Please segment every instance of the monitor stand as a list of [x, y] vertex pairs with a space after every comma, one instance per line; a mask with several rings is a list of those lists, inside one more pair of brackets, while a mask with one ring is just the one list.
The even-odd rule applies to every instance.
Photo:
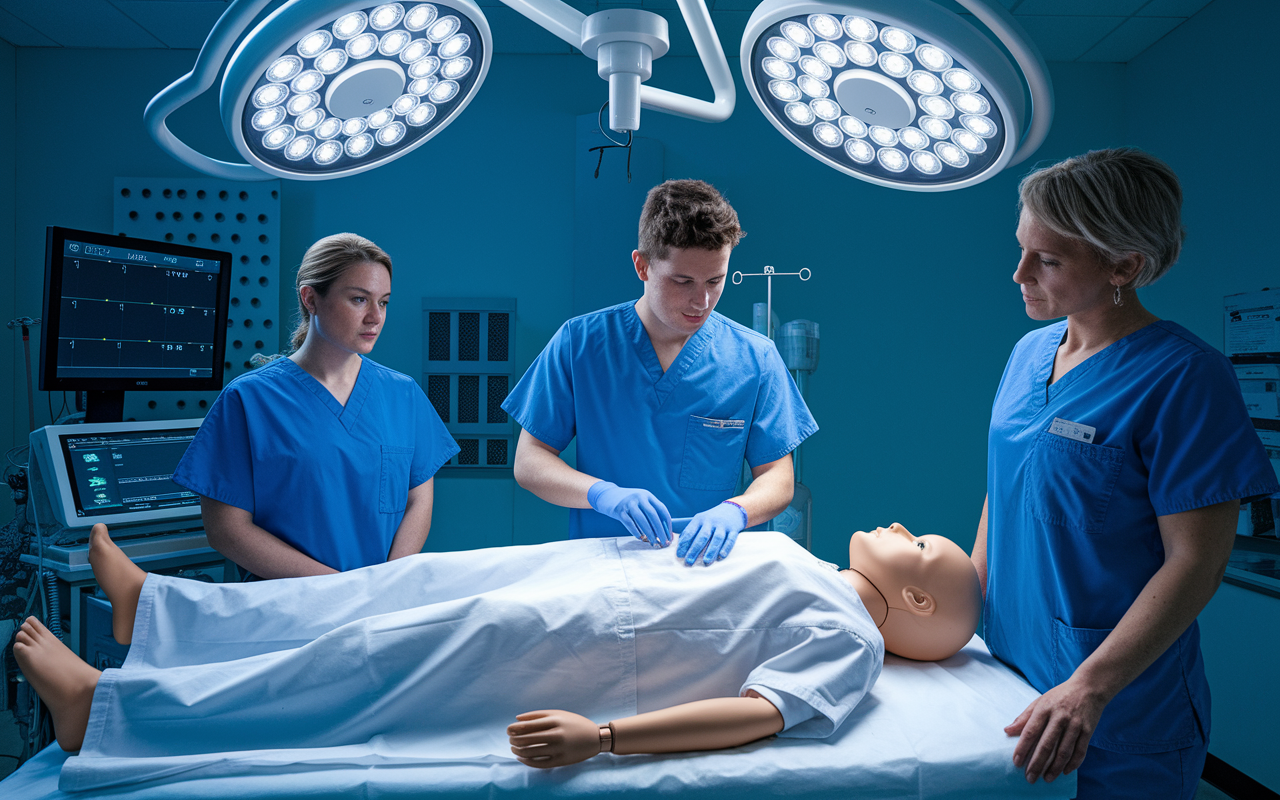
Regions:
[[99, 391], [91, 390], [86, 392], [85, 423], [106, 423], [123, 421], [124, 397], [124, 391]]

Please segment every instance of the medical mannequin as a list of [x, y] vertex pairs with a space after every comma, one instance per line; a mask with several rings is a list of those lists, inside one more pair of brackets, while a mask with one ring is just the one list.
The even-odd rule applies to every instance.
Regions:
[[[805, 605], [825, 603], [828, 594], [846, 610], [835, 625], [858, 633], [862, 663], [877, 659], [854, 696], [864, 695], [878, 673], [878, 643], [870, 624], [879, 624], [890, 648], [917, 657], [942, 658], [953, 654], [973, 635], [977, 614], [977, 575], [964, 551], [942, 537], [914, 537], [898, 525], [852, 536], [850, 554], [857, 569], [836, 574], [780, 536], [781, 558], [805, 565], [798, 586], [790, 582], [773, 591], [801, 598]], [[565, 711], [536, 711], [520, 714], [508, 730], [513, 752], [528, 766], [549, 767], [579, 762], [606, 750], [616, 753], [652, 753], [716, 749], [741, 745], [784, 730], [783, 714], [770, 700], [751, 690], [742, 696], [701, 699], [616, 719], [608, 726]], [[15, 655], [23, 671], [51, 711], [59, 743], [65, 750], [77, 750], [84, 741], [95, 691], [102, 673], [81, 661], [34, 618], [26, 620], [16, 638]], [[96, 577], [113, 605], [115, 637], [132, 638], [140, 595], [155, 600], [155, 591], [143, 592], [149, 578], [112, 542], [104, 525], [97, 525], [91, 536], [90, 560]], [[367, 568], [411, 575], [415, 580], [433, 568], [432, 556], [420, 556], [421, 561], [399, 567], [389, 564]], [[230, 592], [238, 597], [256, 597], [259, 591], [278, 591], [264, 585], [201, 588], [201, 592]], [[297, 590], [322, 589], [331, 594], [331, 577], [300, 579]], [[925, 632], [948, 644], [925, 653], [918, 648]], [[840, 590], [842, 578], [878, 616], [871, 619], [852, 594]], [[552, 552], [526, 548], [523, 565]], [[440, 554], [441, 559], [483, 558], [485, 550], [472, 554]], [[663, 552], [634, 548], [645, 559], [665, 559]], [[237, 618], [252, 626], [252, 609], [243, 609]], [[841, 643], [842, 653], [826, 652], [838, 660], [849, 650]], [[565, 686], [566, 696], [582, 689], [578, 686]], [[765, 693], [778, 687], [756, 682]], [[606, 545], [583, 543], [580, 547], [600, 549]], [[577, 542], [539, 547], [579, 546]], [[211, 719], [203, 716], [206, 737]], [[237, 739], [250, 732], [235, 728]], [[145, 725], [153, 707], [139, 719]], [[161, 579], [184, 585], [194, 585], [181, 580]], [[173, 747], [161, 740], [161, 751]], [[772, 570], [773, 560], [760, 562]], [[149, 670], [152, 677], [167, 670]], [[465, 705], [463, 714], [475, 714]]]

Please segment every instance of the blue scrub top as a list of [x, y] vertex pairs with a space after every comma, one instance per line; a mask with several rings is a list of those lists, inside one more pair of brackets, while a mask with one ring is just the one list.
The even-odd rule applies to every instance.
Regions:
[[[1047, 384], [1068, 323], [1063, 321], [1026, 334], [1010, 357], [993, 405], [988, 452], [988, 590], [984, 612], [984, 637], [993, 654], [1018, 670], [1041, 693], [1066, 680], [1114, 628], [1165, 559], [1156, 518], [1226, 501], [1276, 492], [1280, 486], [1248, 416], [1232, 366], [1221, 354], [1179, 325], [1165, 321], [1150, 324], [1087, 359], [1052, 385]], [[1106, 707], [1090, 744], [1111, 751], [1143, 753], [1180, 749], [1207, 740], [1210, 724], [1209, 693], [1200, 652], [1196, 623]]]
[[420, 388], [411, 378], [364, 358], [354, 386], [344, 408], [323, 385], [288, 358], [281, 358], [230, 382], [212, 406], [174, 474], [174, 481], [194, 492], [250, 512], [254, 523], [320, 562], [341, 571], [385, 562], [407, 505], [408, 490], [427, 481], [459, 449]]
[[[744, 457], [752, 467], [781, 459], [818, 428], [771, 340], [714, 312], [688, 341], [665, 373], [635, 308], [635, 300], [569, 320], [558, 331], [502, 405], [521, 426], [540, 441], [562, 452], [577, 436], [577, 469], [620, 486], [647, 489], [666, 505], [673, 517], [690, 517], [734, 495]], [[628, 536], [622, 524], [591, 509], [571, 509], [570, 538]]]

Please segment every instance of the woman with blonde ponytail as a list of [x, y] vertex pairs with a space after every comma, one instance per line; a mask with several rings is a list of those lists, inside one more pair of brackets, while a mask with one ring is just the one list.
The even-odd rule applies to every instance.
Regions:
[[232, 381], [215, 402], [174, 475], [174, 481], [199, 494], [209, 544], [252, 575], [263, 578], [291, 577], [343, 571], [419, 553], [429, 530], [433, 498], [433, 475], [459, 449], [415, 380], [368, 359], [385, 323], [391, 288], [392, 261], [374, 242], [349, 232], [323, 238], [306, 250], [296, 278], [300, 320], [291, 338], [292, 352]]

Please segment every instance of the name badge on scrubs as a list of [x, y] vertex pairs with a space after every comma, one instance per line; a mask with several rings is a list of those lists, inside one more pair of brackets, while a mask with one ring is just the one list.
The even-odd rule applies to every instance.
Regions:
[[1070, 439], [1086, 443], [1094, 443], [1097, 428], [1055, 417], [1048, 432]]
[[745, 420], [733, 419], [717, 419], [702, 417], [695, 415], [691, 415], [695, 419], [699, 420], [704, 428], [728, 429], [733, 430], [745, 428]]

